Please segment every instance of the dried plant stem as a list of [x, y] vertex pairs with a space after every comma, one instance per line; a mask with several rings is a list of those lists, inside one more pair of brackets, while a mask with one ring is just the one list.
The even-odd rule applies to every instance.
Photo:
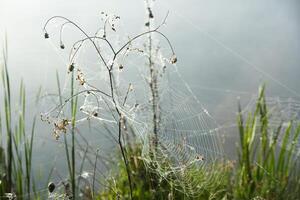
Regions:
[[[72, 49], [69, 58], [72, 65], [77, 54], [85, 41], [90, 41], [95, 49], [100, 58], [107, 70], [109, 79], [110, 91], [110, 95], [102, 91], [98, 90], [87, 90], [90, 91], [97, 92], [103, 94], [107, 98], [108, 98], [112, 101], [114, 109], [118, 115], [118, 119], [115, 120], [118, 122], [119, 129], [118, 132], [118, 144], [120, 148], [122, 156], [126, 169], [130, 190], [130, 194], [131, 200], [133, 197], [133, 191], [131, 177], [130, 172], [130, 168], [128, 160], [126, 156], [126, 150], [123, 144], [122, 138], [122, 126], [124, 122], [124, 117], [122, 111], [120, 110], [120, 106], [115, 97], [115, 91], [113, 77], [113, 67], [116, 59], [119, 54], [129, 45], [134, 41], [141, 37], [151, 33], [156, 33], [162, 36], [168, 43], [173, 54], [174, 54], [173, 48], [170, 42], [166, 36], [162, 33], [158, 31], [161, 25], [165, 23], [165, 19], [159, 26], [152, 30], [150, 29], [147, 31], [137, 35], [131, 39], [123, 45], [117, 50], [115, 50], [110, 42], [104, 37], [90, 36], [78, 25], [74, 22], [64, 17], [60, 16], [54, 16], [47, 20], [44, 26], [45, 38], [49, 38], [46, 28], [50, 21], [57, 19], [61, 19], [65, 21], [62, 25], [60, 31], [60, 41], [62, 39], [62, 31], [64, 26], [68, 24], [72, 25], [80, 31], [85, 37], [78, 41], [73, 44]], [[75, 169], [75, 155], [73, 147], [74, 147], [74, 130], [75, 126], [76, 104], [73, 100], [75, 96], [77, 100], [78, 95], [87, 91], [82, 91], [74, 94], [72, 88], [72, 93], [70, 98], [66, 100], [57, 107], [61, 111], [64, 106], [69, 102], [71, 102], [72, 114], [72, 156], [71, 160], [72, 164], [72, 172], [71, 177], [72, 181], [72, 188], [74, 193], [75, 187], [75, 181], [72, 177], [74, 177]], [[111, 64], [108, 64], [102, 55], [100, 49], [95, 42], [95, 40], [101, 40], [105, 42], [110, 48], [113, 54], [113, 56]], [[157, 90], [157, 85], [153, 85], [153, 89], [154, 101], [154, 119], [155, 123], [154, 128], [154, 132], [157, 133], [158, 126], [157, 113]], [[151, 64], [152, 67], [152, 58], [150, 58]], [[153, 74], [152, 76], [153, 78], [157, 75]], [[104, 26], [104, 33], [106, 31]], [[63, 45], [62, 41], [59, 43]], [[114, 117], [113, 111], [112, 113], [113, 117]], [[75, 49], [75, 51], [72, 50]]]
[[[148, 44], [149, 57], [148, 55], [149, 67], [150, 79], [149, 84], [151, 92], [152, 113], [153, 117], [152, 116], [153, 130], [154, 137], [152, 142], [153, 142], [154, 153], [155, 153], [157, 148], [158, 142], [158, 133], [159, 119], [158, 121], [159, 115], [158, 107], [157, 103], [158, 101], [157, 74], [157, 70], [155, 69], [155, 65], [153, 61], [152, 54], [152, 35], [150, 32], [148, 35], [149, 46]], [[150, 30], [151, 23], [151, 19], [149, 18], [148, 17], [148, 22], [149, 26], [148, 29]]]
[[98, 157], [99, 149], [97, 149], [96, 154], [95, 162], [93, 171], [94, 177], [93, 175], [92, 186], [92, 197], [94, 200], [95, 192], [95, 177], [96, 171], [97, 161]]
[[[120, 148], [123, 160], [126, 168], [127, 176], [129, 184], [130, 190], [130, 198], [133, 199], [133, 191], [131, 178], [129, 162], [128, 161], [125, 153], [125, 149], [122, 142], [122, 124], [123, 118], [122, 114], [119, 109], [115, 99], [114, 93], [113, 80], [113, 73], [112, 75], [113, 63], [115, 62], [112, 62], [112, 63], [109, 69], [109, 75], [110, 85], [112, 100], [119, 117], [118, 128], [118, 144]], [[115, 54], [113, 61], [114, 60], [115, 60], [116, 56]]]

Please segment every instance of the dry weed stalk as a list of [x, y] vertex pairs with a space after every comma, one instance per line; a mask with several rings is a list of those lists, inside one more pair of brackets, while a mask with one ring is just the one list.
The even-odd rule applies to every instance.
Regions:
[[[151, 34], [155, 33], [163, 37], [167, 42], [172, 52], [172, 56], [170, 59], [170, 63], [175, 63], [176, 61], [174, 50], [168, 38], [158, 30], [165, 23], [166, 17], [160, 25], [152, 29], [150, 27], [150, 20], [146, 24], [149, 28], [148, 30], [137, 35], [127, 41], [117, 49], [113, 47], [112, 43], [107, 36], [107, 29], [109, 28], [116, 32], [116, 29], [114, 23], [110, 23], [111, 19], [117, 20], [121, 17], [117, 16], [109, 17], [106, 14], [106, 19], [103, 26], [103, 36], [101, 37], [97, 36], [99, 29], [94, 36], [91, 36], [76, 23], [62, 16], [54, 16], [47, 20], [44, 26], [44, 36], [47, 40], [49, 38], [49, 34], [47, 31], [48, 24], [54, 20], [59, 19], [64, 21], [60, 28], [60, 46], [63, 50], [65, 46], [62, 40], [63, 27], [68, 24], [74, 27], [85, 36], [81, 39], [75, 42], [72, 46], [70, 54], [70, 64], [67, 71], [72, 73], [76, 65], [75, 60], [77, 54], [85, 41], [89, 41], [93, 46], [95, 50], [106, 69], [109, 80], [109, 94], [93, 86], [92, 89], [83, 90], [74, 94], [69, 98], [55, 108], [54, 110], [58, 109], [60, 113], [64, 106], [75, 98], [84, 93], [98, 93], [112, 102], [113, 106], [113, 112], [117, 112], [118, 118], [116, 121], [118, 124], [118, 143], [126, 169], [130, 190], [130, 196], [132, 200], [132, 184], [130, 172], [130, 168], [123, 141], [122, 131], [125, 126], [126, 119], [125, 115], [122, 111], [122, 105], [124, 105], [126, 101], [126, 97], [123, 103], [117, 101], [116, 85], [114, 81], [114, 76], [113, 71], [115, 67], [123, 70], [123, 65], [116, 66], [116, 60], [121, 53], [125, 50], [130, 50], [129, 46], [136, 40], [144, 36], [149, 36], [149, 41], [151, 41]], [[154, 89], [158, 86], [150, 84], [153, 97], [153, 103], [154, 133], [155, 135], [157, 132], [158, 116], [156, 116], [158, 112], [156, 100], [157, 100], [157, 93]], [[112, 54], [112, 59], [109, 61], [105, 59], [96, 41], [99, 40], [104, 41], [110, 49]], [[85, 78], [84, 80], [84, 74], [79, 70], [77, 75], [77, 79], [80, 83], [80, 85], [89, 84]], [[150, 56], [149, 61], [151, 82], [156, 83], [155, 78], [156, 76], [152, 66], [152, 59]], [[56, 123], [55, 125], [56, 129], [64, 131], [66, 126], [60, 127]], [[154, 17], [149, 6], [149, 19]], [[151, 54], [151, 43], [149, 46], [150, 54]], [[74, 187], [73, 185], [73, 196], [75, 196]], [[157, 143], [157, 137], [154, 142]], [[131, 85], [128, 90], [130, 92]], [[74, 170], [74, 165], [72, 169]]]

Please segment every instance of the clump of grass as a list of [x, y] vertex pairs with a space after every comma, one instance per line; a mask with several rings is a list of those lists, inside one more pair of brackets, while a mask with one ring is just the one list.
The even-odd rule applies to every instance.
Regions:
[[[196, 188], [194, 188], [196, 192], [191, 196], [191, 191], [185, 194], [184, 190], [178, 190], [179, 188], [173, 186], [178, 184], [178, 180], [175, 173], [173, 179], [164, 179], [157, 174], [157, 172], [150, 169], [144, 163], [141, 152], [143, 147], [139, 144], [133, 144], [127, 147], [127, 151], [129, 158], [130, 167], [132, 171], [133, 194], [133, 198], [142, 200], [159, 199], [166, 199], [170, 200], [177, 199], [190, 199], [205, 200], [210, 199], [212, 200], [227, 199], [227, 188], [229, 179], [227, 176], [232, 169], [232, 165], [220, 163], [217, 165], [211, 164], [211, 167], [215, 169], [207, 171], [205, 168], [190, 168], [188, 173], [193, 175], [190, 179], [194, 179], [204, 188], [201, 192]], [[111, 200], [118, 199], [130, 199], [128, 195], [128, 182], [126, 175], [125, 167], [123, 163], [119, 162], [113, 174], [115, 175], [107, 180], [108, 186], [98, 195], [97, 199], [107, 199]], [[209, 173], [214, 173], [213, 176], [217, 178], [216, 173], [219, 173], [219, 179], [213, 179], [207, 178], [213, 175]]]
[[[26, 115], [26, 96], [25, 87], [22, 80], [20, 84], [19, 95], [19, 106], [18, 113], [14, 114], [12, 111], [12, 102], [10, 78], [7, 65], [7, 45], [3, 51], [3, 62], [1, 66], [1, 75], [3, 92], [4, 112], [4, 118], [1, 119], [2, 112], [0, 112], [0, 134], [1, 132], [0, 157], [1, 172], [0, 181], [0, 196], [9, 195], [13, 196], [16, 195], [20, 199], [32, 199], [31, 192], [35, 193], [34, 188], [34, 183], [32, 179], [31, 166], [32, 168], [32, 153], [35, 130], [36, 117], [33, 118], [32, 125], [30, 133], [27, 133], [25, 124], [26, 120], [25, 113]], [[4, 142], [1, 140], [6, 140], [6, 151], [3, 147]], [[39, 94], [36, 100], [37, 103]]]
[[[141, 145], [136, 144], [128, 146], [127, 150], [132, 171], [132, 181], [134, 186], [133, 197], [137, 199], [220, 199], [224, 200], [228, 199], [243, 200], [255, 199], [276, 200], [288, 199], [292, 200], [300, 198], [300, 181], [299, 160], [296, 145], [298, 143], [300, 135], [300, 126], [291, 122], [287, 124], [282, 123], [275, 129], [269, 125], [270, 114], [265, 99], [265, 86], [260, 88], [256, 106], [253, 114], [249, 113], [246, 120], [241, 113], [241, 109], [239, 106], [238, 122], [239, 134], [241, 143], [238, 150], [239, 155], [237, 165], [232, 162], [220, 162], [215, 165], [205, 166], [207, 167], [215, 167], [207, 173], [204, 168], [189, 168], [187, 174], [191, 174], [193, 179], [197, 179], [199, 183], [205, 183], [203, 190], [193, 196], [189, 196], [182, 190], [176, 190], [173, 186], [177, 180], [175, 173], [173, 180], [169, 179], [167, 181], [159, 177], [148, 168], [143, 162], [141, 152]], [[124, 173], [124, 167], [121, 162], [118, 166], [116, 175], [107, 181], [112, 189], [107, 189], [102, 192], [98, 198], [113, 199], [128, 199], [127, 179]], [[206, 182], [210, 177], [210, 173], [220, 173], [219, 177]], [[152, 186], [153, 178], [159, 186]]]
[[[69, 198], [76, 198], [76, 169], [75, 160], [76, 162], [75, 151], [76, 146], [75, 143], [75, 131], [76, 117], [78, 100], [78, 96], [74, 97], [76, 98], [71, 98], [70, 103], [71, 118], [70, 122], [67, 119], [65, 124], [64, 122], [64, 131], [66, 131], [65, 125], [66, 126], [70, 123], [71, 125], [71, 146], [69, 146], [66, 135], [64, 134], [63, 133], [64, 139], [64, 144], [65, 148], [66, 160], [68, 168], [69, 175], [71, 183], [71, 188], [72, 194], [69, 194]], [[71, 72], [70, 70], [71, 74], [70, 96], [73, 97], [75, 92], [74, 79], [74, 72], [72, 68]], [[56, 71], [56, 78], [58, 91], [59, 101], [62, 106], [63, 103], [62, 96], [60, 86], [59, 75]], [[69, 147], [71, 148], [71, 152], [69, 152]]]
[[296, 146], [299, 140], [300, 129], [300, 125], [294, 124], [292, 121], [287, 124], [282, 123], [275, 129], [272, 128], [269, 123], [270, 114], [265, 99], [265, 88], [264, 86], [259, 89], [259, 95], [254, 113], [248, 115], [247, 120], [242, 116], [240, 107], [239, 105], [238, 125], [240, 136], [239, 160], [237, 169], [236, 182], [233, 191], [235, 199], [252, 199], [256, 197], [261, 197], [267, 199], [296, 199], [300, 197], [299, 172], [299, 159], [296, 155], [297, 151]]

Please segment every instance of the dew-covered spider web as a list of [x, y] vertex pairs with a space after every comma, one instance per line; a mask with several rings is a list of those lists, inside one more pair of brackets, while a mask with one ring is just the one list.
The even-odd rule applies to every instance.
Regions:
[[[163, 88], [159, 99], [161, 116], [158, 133], [158, 146], [154, 154], [149, 154], [150, 150], [149, 140], [145, 140], [144, 151], [145, 163], [157, 171], [161, 177], [167, 180], [171, 178], [174, 185], [186, 194], [197, 195], [201, 194], [201, 190], [209, 185], [212, 178], [217, 178], [217, 174], [211, 174], [209, 169], [213, 167], [214, 162], [224, 156], [222, 145], [220, 141], [221, 133], [217, 124], [214, 119], [194, 95], [187, 84], [182, 80], [180, 75], [175, 66], [171, 66], [174, 67], [168, 75], [168, 82], [165, 86], [159, 85]], [[199, 173], [203, 173], [206, 180], [201, 179]], [[171, 86], [174, 81], [182, 86]]]
[[[299, 124], [300, 120], [300, 102], [298, 98], [287, 97], [283, 97], [277, 96], [278, 97], [267, 96], [265, 99], [266, 104], [268, 108], [268, 120], [270, 132], [273, 133], [281, 126], [284, 128], [288, 127], [289, 123], [292, 122], [293, 127], [291, 128], [296, 129]], [[247, 106], [247, 107], [244, 108], [243, 112], [253, 112], [256, 106], [257, 101], [257, 97], [253, 96], [250, 100]], [[278, 136], [279, 144], [281, 144], [283, 139], [284, 133], [284, 131]], [[297, 145], [296, 143], [296, 147], [300, 152], [300, 141], [298, 141]], [[270, 138], [274, 135], [270, 134]]]
[[[181, 76], [177, 66], [170, 63], [170, 59], [173, 59], [166, 44], [153, 36], [153, 43], [158, 47], [151, 52], [156, 80], [148, 78], [150, 69], [147, 63], [149, 55], [145, 49], [144, 40], [140, 40], [130, 45], [114, 62], [113, 79], [114, 94], [117, 107], [122, 114], [124, 124], [122, 138], [126, 144], [137, 143], [142, 144], [142, 159], [147, 167], [158, 176], [160, 180], [171, 181], [174, 188], [182, 191], [187, 195], [196, 195], [204, 188], [209, 186], [210, 180], [217, 177], [210, 172], [216, 160], [220, 159], [224, 156], [222, 145], [220, 141], [220, 130], [214, 119], [196, 97], [188, 85]], [[117, 143], [118, 133], [118, 115], [116, 111], [114, 102], [109, 94], [110, 84], [105, 66], [99, 64], [99, 59], [92, 46], [86, 42], [85, 46], [80, 47], [80, 51], [74, 61], [74, 68], [71, 73], [67, 73], [62, 92], [62, 100], [52, 96], [50, 100], [55, 103], [43, 115], [44, 120], [54, 124], [54, 135], [58, 140], [62, 132], [66, 132], [71, 117], [67, 115], [70, 111], [68, 104], [74, 97], [70, 97], [70, 77], [74, 72], [76, 89], [75, 95], [78, 100], [79, 106], [76, 124], [92, 123], [103, 131], [107, 131], [113, 142]], [[103, 50], [101, 43], [97, 43], [102, 49], [104, 57], [110, 58], [109, 49]], [[156, 102], [153, 101], [153, 92], [150, 85], [155, 83], [155, 96]], [[199, 172], [204, 174], [205, 179], [198, 178]], [[130, 134], [136, 136], [128, 139]], [[157, 116], [153, 118], [155, 111]], [[154, 123], [157, 127], [154, 131]], [[123, 40], [121, 38], [115, 41]]]
[[[170, 181], [174, 188], [192, 196], [199, 195], [214, 182], [210, 180], [221, 178], [214, 168], [217, 160], [224, 158], [222, 143], [220, 138], [223, 127], [218, 125], [213, 117], [193, 92], [190, 87], [183, 79], [180, 72], [184, 70], [184, 66], [177, 67], [169, 62], [172, 57], [166, 43], [156, 36], [153, 40], [154, 45], [157, 45], [157, 49], [153, 49], [151, 53], [146, 51], [145, 40], [140, 39], [128, 45], [128, 48], [121, 52], [115, 61], [113, 71], [114, 102], [110, 96], [104, 94], [110, 94], [110, 84], [106, 68], [99, 62], [99, 58], [93, 46], [86, 41], [74, 59], [74, 68], [71, 73], [67, 73], [62, 91], [62, 102], [56, 97], [50, 97], [55, 106], [45, 103], [50, 108], [43, 114], [45, 119], [54, 125], [55, 137], [59, 136], [60, 132], [64, 132], [70, 118], [68, 104], [72, 98], [70, 94], [70, 77], [74, 72], [76, 87], [76, 97], [79, 103], [76, 125], [88, 124], [94, 127], [98, 127], [98, 131], [107, 135], [116, 147], [119, 133], [118, 126], [119, 117], [116, 106], [122, 115], [122, 141], [127, 144], [139, 143], [142, 148], [142, 155], [139, 159], [143, 160], [148, 169], [157, 174], [160, 180]], [[270, 121], [275, 125], [283, 118], [289, 120], [291, 116], [299, 119], [299, 102], [290, 100], [286, 106], [286, 100], [267, 99], [268, 103], [277, 110]], [[102, 54], [110, 64], [112, 58], [110, 48], [100, 41], [96, 41], [97, 46], [101, 49]], [[149, 69], [147, 61], [150, 55], [155, 55], [153, 61], [156, 71], [155, 81], [149, 77]], [[118, 46], [129, 39], [107, 33], [106, 38], [115, 41], [113, 45]], [[243, 111], [251, 110], [255, 102], [253, 98]], [[155, 104], [151, 86], [155, 82]], [[66, 72], [69, 68], [70, 63], [66, 62]], [[157, 116], [153, 118], [156, 111]]]

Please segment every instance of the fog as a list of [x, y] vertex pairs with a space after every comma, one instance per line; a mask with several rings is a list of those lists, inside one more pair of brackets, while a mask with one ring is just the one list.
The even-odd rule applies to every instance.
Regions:
[[[266, 83], [268, 96], [274, 97], [293, 98], [298, 102], [300, 97], [300, 65], [300, 36], [300, 2], [296, 0], [288, 0], [284, 1], [276, 0], [251, 0], [246, 1], [230, 0], [225, 1], [211, 0], [192, 0], [188, 1], [172, 0], [160, 1], [156, 0], [153, 9], [158, 25], [169, 10], [166, 26], [161, 31], [170, 39], [178, 57], [178, 67], [180, 72], [202, 104], [212, 115], [221, 126], [229, 125], [235, 122], [238, 98], [240, 98], [242, 105], [246, 106], [256, 93], [260, 84]], [[66, 50], [60, 50], [57, 38], [45, 41], [43, 34], [43, 25], [50, 16], [60, 15], [75, 21], [89, 33], [93, 34], [100, 25], [100, 11], [120, 15], [122, 26], [127, 34], [133, 35], [142, 31], [145, 23], [145, 8], [143, 0], [132, 0], [128, 1], [120, 0], [92, 0], [86, 1], [72, 0], [39, 0], [0, 0], [0, 31], [2, 46], [6, 34], [8, 47], [8, 65], [12, 80], [16, 88], [21, 77], [25, 82], [29, 99], [34, 97], [39, 86], [51, 91], [55, 82], [55, 73], [57, 69], [63, 80], [65, 79], [68, 54]], [[67, 29], [65, 35], [68, 41], [75, 41], [79, 36], [71, 29]], [[52, 35], [58, 35], [59, 28], [58, 24], [53, 23], [48, 31]]]

